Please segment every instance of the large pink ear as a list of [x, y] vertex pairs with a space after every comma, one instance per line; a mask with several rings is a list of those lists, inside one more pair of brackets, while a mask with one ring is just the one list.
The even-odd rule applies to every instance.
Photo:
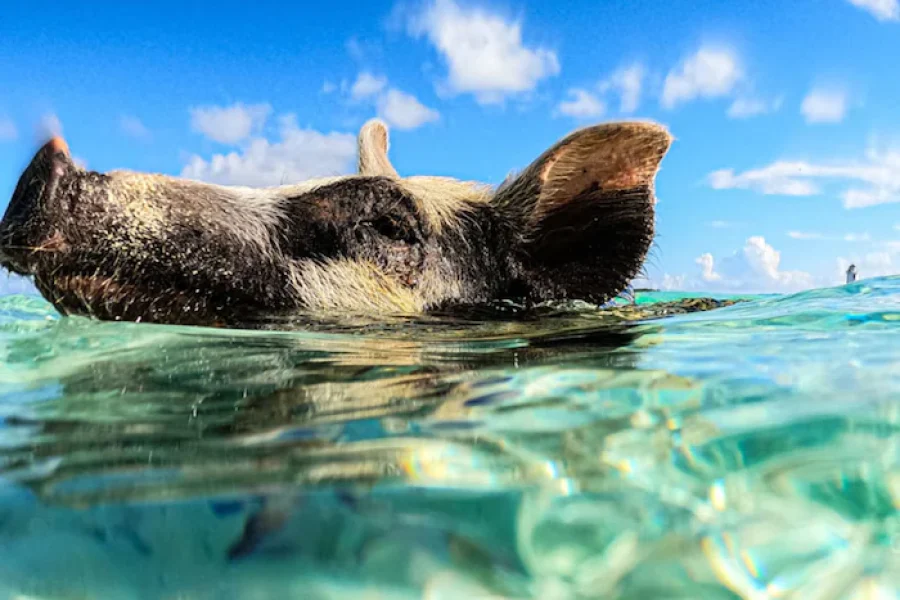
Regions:
[[575, 131], [546, 151], [517, 177], [507, 182], [498, 190], [494, 200], [495, 204], [522, 215], [527, 223], [537, 225], [544, 216], [563, 207], [591, 190], [601, 190], [606, 193], [629, 190], [646, 189], [652, 196], [654, 180], [661, 163], [671, 144], [672, 137], [664, 126], [650, 122], [622, 122], [597, 125]]
[[493, 204], [509, 217], [518, 231], [521, 251], [533, 278], [545, 280], [546, 296], [601, 299], [619, 292], [639, 270], [653, 239], [655, 223], [655, 179], [662, 160], [671, 145], [672, 137], [662, 125], [648, 122], [622, 122], [604, 124], [578, 130], [551, 147], [518, 176], [505, 183], [496, 191]]
[[387, 124], [378, 119], [370, 119], [361, 129], [358, 138], [358, 174], [365, 176], [383, 176], [393, 178], [399, 178], [398, 174], [388, 159], [389, 141], [389, 136]]

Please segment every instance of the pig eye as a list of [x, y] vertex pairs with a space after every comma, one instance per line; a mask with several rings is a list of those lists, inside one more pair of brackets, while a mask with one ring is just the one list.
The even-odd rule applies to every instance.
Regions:
[[383, 236], [392, 240], [410, 242], [414, 241], [412, 233], [399, 222], [392, 215], [382, 215], [370, 223], [373, 229]]

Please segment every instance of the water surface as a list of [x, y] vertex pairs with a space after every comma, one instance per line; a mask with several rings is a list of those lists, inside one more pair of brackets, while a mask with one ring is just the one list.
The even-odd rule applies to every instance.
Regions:
[[900, 277], [787, 296], [763, 297], [710, 311], [678, 314], [682, 294], [638, 294], [638, 307], [606, 310], [574, 305], [528, 318], [510, 316], [280, 323], [266, 331], [183, 328], [61, 318], [41, 299], [23, 296], [0, 297], [0, 598], [430, 598], [691, 598], [894, 598], [900, 588], [900, 417]]

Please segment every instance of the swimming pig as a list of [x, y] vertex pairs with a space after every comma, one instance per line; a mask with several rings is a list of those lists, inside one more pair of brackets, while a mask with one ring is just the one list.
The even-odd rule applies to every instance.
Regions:
[[227, 187], [155, 174], [115, 171], [104, 174], [83, 169], [74, 163], [65, 142], [57, 136], [42, 146], [21, 176], [0, 227], [0, 263], [13, 272], [32, 276], [39, 291], [63, 314], [87, 314], [101, 319], [188, 324], [221, 325], [304, 311], [407, 315], [507, 298], [530, 302], [569, 298], [601, 303], [615, 296], [639, 272], [654, 235], [654, 179], [672, 138], [661, 125], [643, 122], [608, 123], [575, 131], [542, 154], [527, 169], [496, 187], [442, 177], [400, 177], [388, 159], [388, 131], [384, 124], [374, 119], [360, 130], [358, 174], [269, 188]]

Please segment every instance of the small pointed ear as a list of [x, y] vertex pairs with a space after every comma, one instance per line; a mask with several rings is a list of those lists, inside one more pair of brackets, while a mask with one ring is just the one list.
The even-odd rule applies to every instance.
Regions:
[[604, 300], [616, 295], [639, 271], [652, 241], [655, 227], [654, 179], [673, 138], [663, 126], [647, 122], [624, 122], [599, 125], [574, 132], [546, 151], [519, 176], [506, 182], [497, 191], [492, 203], [510, 218], [517, 229], [525, 267], [538, 289], [537, 296]]
[[399, 178], [398, 174], [388, 159], [389, 137], [387, 125], [379, 119], [371, 119], [363, 125], [358, 138], [358, 174], [365, 176], [383, 176], [393, 178]]

